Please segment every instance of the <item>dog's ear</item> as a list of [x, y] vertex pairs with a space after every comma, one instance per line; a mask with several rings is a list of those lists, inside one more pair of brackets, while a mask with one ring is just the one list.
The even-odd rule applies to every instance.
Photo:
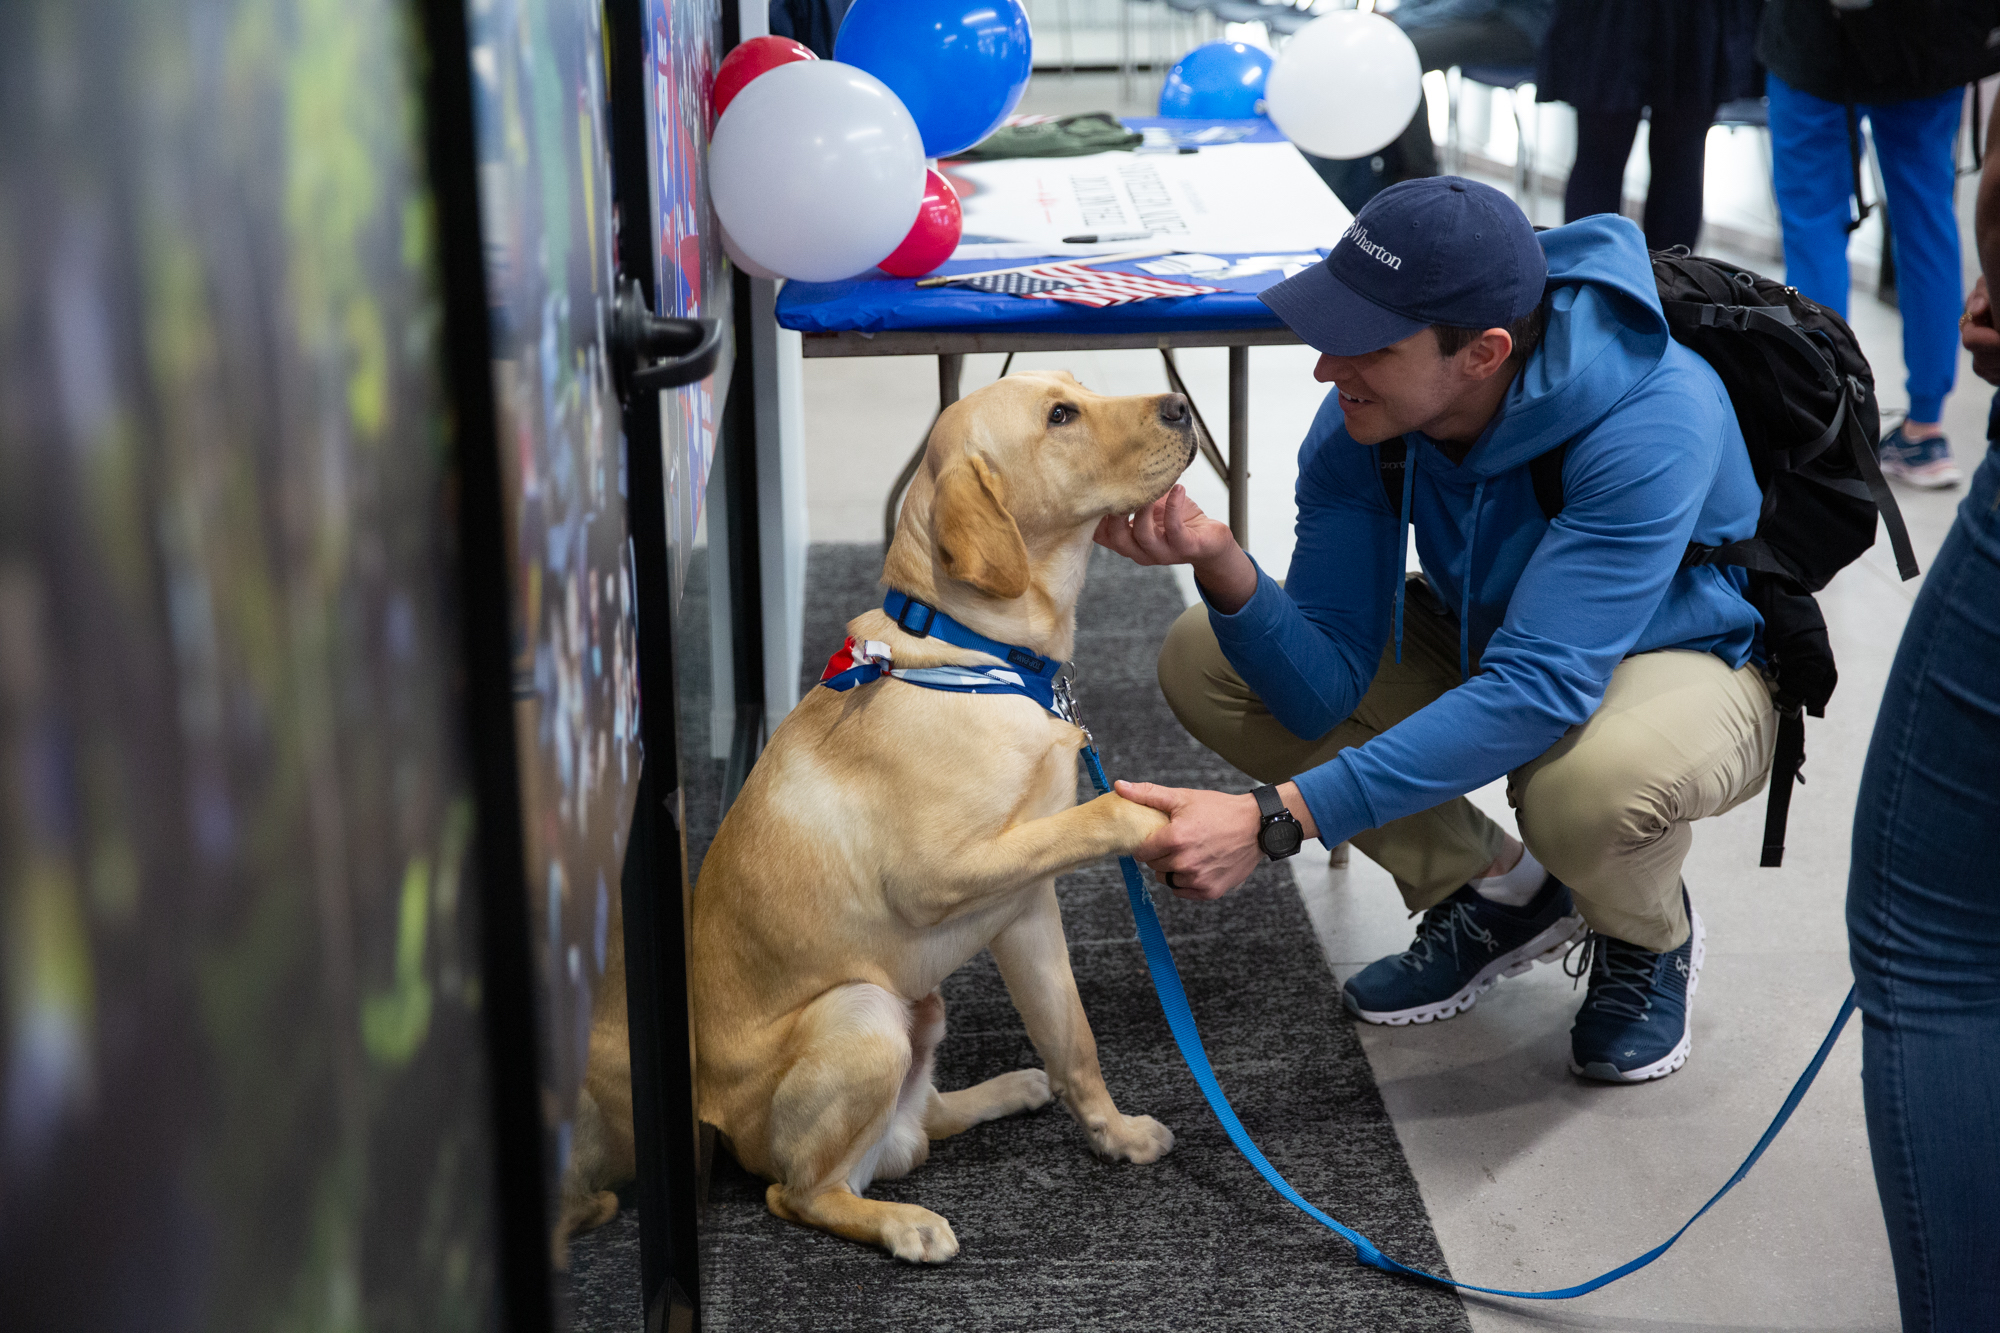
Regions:
[[934, 531], [939, 558], [946, 573], [994, 597], [1009, 600], [1020, 597], [1028, 587], [1028, 558], [1020, 530], [1004, 502], [1001, 485], [982, 458], [974, 456], [950, 465], [938, 480], [934, 508]]

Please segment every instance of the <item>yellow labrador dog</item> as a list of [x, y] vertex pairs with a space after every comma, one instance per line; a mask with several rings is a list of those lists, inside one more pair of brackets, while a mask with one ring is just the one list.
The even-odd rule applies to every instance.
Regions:
[[[871, 1180], [899, 1177], [927, 1159], [930, 1141], [1059, 1098], [1103, 1158], [1150, 1163], [1171, 1149], [1172, 1133], [1150, 1117], [1122, 1115], [1106, 1089], [1070, 968], [1053, 878], [1082, 864], [1136, 849], [1167, 818], [1113, 794], [1075, 804], [1080, 730], [1022, 695], [949, 693], [890, 678], [841, 692], [816, 687], [777, 729], [715, 837], [693, 895], [691, 951], [699, 1116], [721, 1132], [744, 1167], [771, 1180], [766, 1203], [777, 1216], [884, 1247], [905, 1261], [945, 1262], [959, 1249], [948, 1221], [925, 1208], [864, 1198]], [[1164, 495], [1195, 454], [1188, 404], [1178, 395], [1102, 398], [1064, 374], [1020, 374], [971, 394], [939, 418], [887, 555], [882, 584], [932, 605], [978, 633], [1061, 662], [1070, 656], [1091, 534], [1101, 516], [1130, 513]], [[964, 1090], [940, 1093], [931, 1082], [933, 1053], [945, 1030], [940, 982], [983, 948], [990, 949], [1047, 1070], [1018, 1069]], [[904, 631], [878, 608], [848, 623], [854, 640], [887, 643], [896, 668], [995, 663], [998, 659]]]

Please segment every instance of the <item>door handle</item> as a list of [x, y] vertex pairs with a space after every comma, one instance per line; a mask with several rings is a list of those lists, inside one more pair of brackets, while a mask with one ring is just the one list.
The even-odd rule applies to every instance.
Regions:
[[719, 320], [655, 316], [638, 281], [625, 277], [614, 301], [609, 339], [613, 375], [622, 401], [634, 395], [685, 386], [705, 378], [715, 371], [720, 355], [725, 326]]

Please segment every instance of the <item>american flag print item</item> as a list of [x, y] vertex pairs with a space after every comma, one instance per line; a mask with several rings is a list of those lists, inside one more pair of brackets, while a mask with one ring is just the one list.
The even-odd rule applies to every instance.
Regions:
[[993, 293], [1023, 296], [1035, 296], [1066, 289], [1071, 283], [1022, 272], [1013, 272], [975, 278], [955, 284]]
[[[1149, 299], [1182, 297], [1218, 292], [1220, 288], [1168, 280], [1144, 275], [1094, 269], [1075, 262], [1057, 262], [1018, 272], [965, 279], [959, 285], [974, 286], [982, 290], [1004, 292], [1029, 298], [1064, 301], [1098, 308]], [[999, 285], [1016, 282], [1033, 289]]]

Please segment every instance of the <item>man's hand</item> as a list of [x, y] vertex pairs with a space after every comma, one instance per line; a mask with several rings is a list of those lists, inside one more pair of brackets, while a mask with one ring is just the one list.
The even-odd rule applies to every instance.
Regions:
[[1262, 819], [1253, 795], [1233, 795], [1207, 790], [1177, 788], [1121, 781], [1114, 784], [1117, 795], [1168, 814], [1171, 823], [1139, 847], [1135, 856], [1161, 877], [1181, 899], [1213, 901], [1241, 884], [1264, 857], [1256, 839]]
[[1972, 355], [1974, 372], [1987, 382], [2000, 385], [2000, 330], [1996, 330], [1990, 294], [1985, 276], [1980, 276], [1966, 302], [1965, 315], [1961, 322], [1961, 343]]
[[1176, 483], [1164, 497], [1129, 517], [1110, 515], [1101, 520], [1093, 540], [1142, 565], [1197, 564], [1209, 563], [1237, 545], [1227, 525], [1205, 515], [1187, 494], [1184, 486]]
[[1257, 588], [1256, 568], [1237, 544], [1227, 525], [1206, 515], [1178, 483], [1164, 497], [1129, 517], [1113, 515], [1102, 518], [1094, 535], [1094, 541], [1142, 565], [1188, 564], [1214, 603], [1227, 615], [1241, 608]]

